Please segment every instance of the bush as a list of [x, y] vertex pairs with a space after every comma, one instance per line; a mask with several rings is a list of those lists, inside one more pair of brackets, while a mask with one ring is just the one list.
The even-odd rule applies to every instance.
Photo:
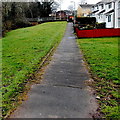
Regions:
[[96, 28], [98, 29], [102, 29], [106, 28], [106, 23], [96, 23]]
[[2, 23], [2, 36], [5, 36], [6, 33], [11, 30], [19, 28], [30, 27], [28, 26], [33, 26], [31, 23], [25, 20], [20, 19], [22, 20], [15, 20], [15, 22], [10, 20], [7, 21]]
[[22, 28], [31, 26], [33, 25], [29, 22], [21, 20], [16, 20], [16, 22], [14, 24], [13, 22], [12, 29]]
[[82, 26], [77, 27], [81, 30], [90, 30], [95, 29], [95, 25], [89, 24], [87, 25], [85, 25], [81, 27]]
[[7, 21], [2, 23], [2, 36], [5, 36], [6, 33], [12, 29], [12, 21], [8, 20]]

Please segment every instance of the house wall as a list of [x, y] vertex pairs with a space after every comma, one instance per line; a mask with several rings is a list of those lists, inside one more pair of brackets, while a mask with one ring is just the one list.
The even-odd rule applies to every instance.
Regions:
[[77, 17], [86, 16], [90, 14], [91, 12], [91, 8], [87, 7], [82, 8], [81, 6], [78, 6], [77, 13]]
[[81, 17], [82, 15], [82, 9], [79, 5], [77, 11], [77, 17]]
[[115, 14], [116, 12], [115, 16], [116, 20], [115, 18], [115, 28], [120, 28], [120, 1], [116, 1], [115, 4], [116, 8], [115, 6]]
[[[99, 9], [100, 11], [104, 9], [105, 8], [105, 4], [101, 3], [99, 6]], [[103, 4], [103, 8], [102, 6]]]
[[[106, 14], [106, 21], [105, 19], [106, 23], [106, 28], [111, 28], [115, 27], [114, 22], [115, 24], [115, 18], [114, 13], [110, 13]], [[105, 6], [105, 13], [106, 13], [114, 9], [115, 5], [114, 7], [114, 2], [109, 2], [111, 3], [106, 3]]]
[[81, 11], [83, 12], [83, 16], [85, 16], [85, 17], [91, 13], [91, 12], [90, 8], [85, 8]]
[[98, 10], [99, 10], [99, 6], [97, 4], [94, 9], [95, 11]]
[[104, 5], [103, 4], [103, 9], [101, 5], [102, 4], [96, 4], [94, 7], [93, 9], [92, 7], [92, 11], [98, 11], [94, 13], [90, 16], [92, 17], [96, 17], [96, 21], [99, 23], [101, 23], [105, 21], [105, 16], [102, 14], [97, 14], [104, 9]]
[[102, 23], [106, 21], [106, 16], [103, 14], [101, 14], [97, 17], [100, 17], [98, 19], [98, 23]]
[[[107, 12], [111, 10], [114, 9], [114, 2], [110, 2], [109, 4], [108, 2], [105, 6], [106, 13]], [[111, 8], [109, 8], [110, 4], [111, 4]]]
[[96, 22], [100, 23], [99, 22], [99, 17], [96, 13], [95, 15], [96, 19]]
[[[114, 17], [114, 13], [112, 13], [107, 15], [106, 16], [106, 21], [105, 19], [106, 23], [106, 28], [114, 28], [114, 19], [115, 21]], [[109, 18], [107, 17], [111, 16], [111, 20], [109, 22]]]

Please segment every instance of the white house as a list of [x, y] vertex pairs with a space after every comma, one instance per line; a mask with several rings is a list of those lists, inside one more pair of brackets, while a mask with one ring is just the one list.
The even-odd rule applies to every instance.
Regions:
[[105, 14], [106, 18], [105, 23], [106, 21], [106, 27], [109, 28], [114, 28], [115, 26], [115, 18], [116, 20], [115, 15], [115, 8], [116, 8], [115, 4], [115, 0], [111, 0], [113, 1], [110, 1], [105, 4], [105, 8], [106, 10], [104, 14]]
[[91, 16], [96, 17], [98, 23], [102, 23], [105, 22], [106, 24], [106, 28], [120, 28], [120, 0], [103, 0], [99, 2], [94, 6], [92, 8], [92, 12]]
[[115, 13], [115, 19], [116, 17], [115, 22], [115, 28], [120, 28], [120, 0], [117, 0], [115, 3], [116, 8], [115, 11], [116, 15]]

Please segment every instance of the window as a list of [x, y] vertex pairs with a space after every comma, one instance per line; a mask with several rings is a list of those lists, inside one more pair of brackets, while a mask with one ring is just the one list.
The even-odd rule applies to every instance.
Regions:
[[109, 10], [112, 6], [112, 4], [110, 2], [108, 5]]
[[99, 8], [98, 4], [97, 6], [97, 10]]
[[101, 20], [103, 16], [103, 15], [101, 13], [100, 18]]
[[101, 7], [103, 10], [104, 7], [102, 3]]
[[96, 8], [99, 9], [99, 6], [97, 4]]
[[100, 20], [100, 16], [99, 14], [99, 18]]
[[118, 9], [120, 9], [120, 0], [118, 3]]
[[92, 10], [93, 12], [95, 9], [93, 5]]
[[108, 15], [108, 22], [111, 22], [111, 15]]

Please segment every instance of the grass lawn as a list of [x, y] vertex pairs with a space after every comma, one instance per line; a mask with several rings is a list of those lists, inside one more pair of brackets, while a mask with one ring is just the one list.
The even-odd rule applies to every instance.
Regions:
[[50, 23], [46, 23], [31, 27], [14, 30], [8, 33], [7, 34], [2, 40], [2, 84], [3, 104], [2, 109], [3, 115], [6, 115], [8, 111], [12, 108], [14, 108], [14, 103], [17, 99], [17, 97], [19, 94], [23, 92], [24, 85], [30, 80], [28, 79], [39, 67], [39, 65], [42, 60], [51, 49], [52, 48], [60, 42], [64, 34], [66, 26], [66, 22], [52, 22]]
[[90, 71], [95, 81], [94, 86], [96, 88], [97, 94], [100, 98], [100, 100], [99, 101], [101, 110], [100, 110], [104, 115], [105, 117], [112, 118], [119, 118], [120, 116], [118, 109], [118, 88], [119, 80], [120, 80], [118, 76], [118, 41], [120, 38], [120, 37], [116, 37], [112, 38], [95, 38], [81, 39], [77, 39], [78, 44], [82, 51], [83, 51], [84, 57], [87, 62], [89, 66], [91, 71]]

